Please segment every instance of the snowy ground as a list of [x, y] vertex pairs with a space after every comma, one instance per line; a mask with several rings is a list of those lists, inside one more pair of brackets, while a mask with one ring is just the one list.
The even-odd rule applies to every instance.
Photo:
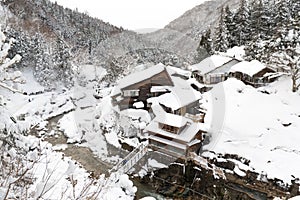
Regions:
[[[245, 176], [245, 170], [249, 169], [261, 173], [266, 174], [268, 178], [281, 178], [285, 183], [289, 183], [296, 177], [300, 177], [300, 148], [298, 144], [300, 137], [300, 97], [299, 93], [292, 93], [290, 80], [287, 76], [282, 79], [258, 90], [235, 79], [230, 79], [217, 85], [210, 91], [204, 94], [203, 103], [207, 110], [205, 122], [210, 124], [210, 143], [204, 147], [204, 156], [215, 157], [219, 154], [236, 154], [251, 161], [248, 167], [237, 161], [234, 172], [241, 176]], [[23, 72], [28, 83], [19, 87], [29, 95], [14, 94], [1, 89], [1, 94], [7, 97], [7, 105], [5, 110], [1, 110], [1, 127], [13, 125], [11, 116], [17, 119], [23, 115], [25, 120], [18, 120], [17, 127], [20, 131], [36, 126], [40, 136], [45, 134], [49, 136], [54, 133], [47, 129], [48, 118], [62, 114], [58, 122], [58, 128], [65, 134], [68, 143], [91, 149], [101, 160], [115, 164], [122, 159], [118, 156], [109, 156], [108, 143], [120, 149], [119, 140], [135, 146], [139, 145], [136, 139], [124, 139], [142, 128], [151, 120], [149, 114], [140, 110], [129, 109], [118, 114], [113, 109], [109, 95], [111, 89], [104, 84], [95, 90], [95, 82], [106, 72], [99, 68], [95, 71], [94, 66], [85, 66], [84, 74], [78, 74], [78, 80], [73, 90], [60, 89], [52, 92], [45, 92], [43, 87], [38, 84], [33, 78], [30, 71]], [[57, 197], [67, 190], [65, 198], [70, 197], [73, 187], [70, 181], [70, 177], [81, 181], [77, 182], [75, 196], [80, 194], [80, 188], [91, 181], [88, 176], [90, 174], [71, 159], [65, 156], [60, 152], [53, 151], [68, 148], [66, 144], [54, 146], [46, 142], [42, 142], [43, 149], [42, 159], [34, 168], [34, 175], [38, 180], [31, 186], [32, 195], [38, 196], [45, 181], [45, 177], [49, 176], [53, 172], [47, 184], [51, 186], [45, 196], [50, 198]], [[118, 194], [120, 199], [132, 199], [136, 190], [126, 176], [122, 177], [122, 181], [105, 187], [108, 181], [102, 175], [96, 185], [103, 189], [99, 195], [104, 199], [111, 199], [112, 195]], [[32, 136], [27, 136], [27, 147], [41, 140]], [[166, 167], [151, 159], [148, 168]], [[91, 187], [91, 193], [97, 191], [98, 187]], [[99, 124], [105, 127], [105, 132], [100, 128]], [[129, 135], [119, 135], [124, 131]], [[96, 73], [100, 76], [90, 76]]]
[[[79, 74], [77, 83], [72, 90], [66, 90], [62, 88], [51, 92], [45, 92], [44, 88], [35, 81], [30, 70], [26, 69], [23, 74], [27, 81], [26, 85], [20, 85], [19, 89], [27, 93], [27, 95], [15, 94], [1, 89], [0, 93], [7, 98], [6, 104], [6, 108], [1, 107], [1, 116], [0, 127], [15, 127], [16, 131], [25, 130], [29, 130], [34, 126], [38, 136], [55, 136], [55, 130], [47, 130], [47, 126], [48, 120], [57, 115], [62, 115], [58, 122], [59, 129], [64, 133], [68, 140], [67, 142], [90, 148], [97, 156], [106, 161], [115, 162], [119, 161], [118, 157], [108, 158], [107, 143], [105, 137], [101, 131], [96, 119], [98, 115], [96, 105], [103, 100], [94, 98], [95, 93], [106, 96], [109, 92], [109, 88], [100, 88], [95, 92], [95, 87], [98, 79], [106, 73], [103, 69], [92, 66], [83, 66], [83, 73]], [[54, 149], [60, 150], [69, 147], [64, 144], [53, 146], [50, 143], [41, 141], [43, 137], [40, 138], [31, 135], [22, 137], [23, 139], [19, 141], [19, 145], [24, 146], [28, 148], [34, 144], [40, 144], [41, 153], [39, 160], [33, 167], [31, 171], [35, 180], [29, 190], [31, 196], [35, 198], [42, 194], [45, 199], [58, 199], [83, 198], [83, 190], [89, 184], [93, 182], [88, 191], [84, 195], [86, 197], [96, 193], [100, 199], [110, 199], [113, 197], [117, 199], [133, 199], [136, 189], [128, 178], [128, 176], [121, 176], [119, 181], [109, 180], [102, 175], [99, 179], [94, 180], [89, 177], [90, 174], [75, 161], [65, 156], [60, 152], [56, 152]], [[15, 125], [10, 117], [18, 120]], [[5, 191], [5, 188], [0, 188], [0, 196], [2, 191]]]
[[[230, 79], [215, 86], [212, 91], [205, 94], [204, 104], [206, 104], [208, 111], [206, 120], [211, 126], [209, 133], [211, 137], [210, 143], [204, 147], [205, 150], [223, 154], [227, 153], [232, 154], [236, 154], [250, 160], [250, 166], [255, 172], [266, 174], [268, 178], [278, 178], [284, 181], [284, 183], [290, 183], [295, 178], [300, 177], [300, 148], [299, 144], [300, 138], [300, 97], [299, 93], [291, 93], [291, 81], [287, 76], [278, 81], [273, 83], [268, 86], [257, 89], [246, 85], [235, 79]], [[203, 156], [216, 156], [206, 151]]]

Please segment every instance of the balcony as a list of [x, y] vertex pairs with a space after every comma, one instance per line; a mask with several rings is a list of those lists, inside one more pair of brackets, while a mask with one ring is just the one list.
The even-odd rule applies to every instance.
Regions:
[[205, 113], [194, 114], [186, 113], [185, 116], [186, 117], [190, 119], [194, 122], [199, 123], [204, 123]]

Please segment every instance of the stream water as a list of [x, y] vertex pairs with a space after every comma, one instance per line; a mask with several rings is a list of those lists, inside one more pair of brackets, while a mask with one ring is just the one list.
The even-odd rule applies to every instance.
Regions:
[[[99, 158], [87, 147], [82, 147], [75, 144], [68, 144], [67, 143], [67, 138], [62, 131], [60, 131], [57, 125], [59, 120], [65, 115], [59, 115], [48, 120], [47, 131], [49, 133], [54, 131], [54, 134], [48, 135], [47, 134], [43, 136], [44, 140], [52, 144], [53, 146], [63, 144], [67, 144], [67, 149], [59, 150], [62, 152], [67, 156], [68, 156], [75, 160], [79, 163], [88, 171], [92, 173], [96, 177], [102, 174], [108, 175], [108, 170], [114, 166], [110, 163], [104, 162]], [[141, 182], [139, 178], [132, 178], [133, 183], [137, 188], [136, 199], [140, 199], [148, 196], [156, 198], [158, 200], [164, 200], [164, 197], [156, 193], [155, 189], [149, 185]], [[121, 157], [125, 157], [128, 152], [124, 150], [116, 149], [118, 148], [111, 146], [113, 145], [108, 145], [109, 155], [113, 155], [120, 154]], [[33, 129], [30, 133], [37, 136], [37, 130]]]
[[158, 200], [165, 200], [166, 198], [161, 195], [157, 194], [154, 188], [149, 185], [150, 184], [140, 183], [142, 182], [138, 179], [140, 178], [133, 178], [131, 179], [133, 183], [137, 188], [136, 197], [136, 199], [140, 199], [144, 197], [153, 197], [157, 199]]

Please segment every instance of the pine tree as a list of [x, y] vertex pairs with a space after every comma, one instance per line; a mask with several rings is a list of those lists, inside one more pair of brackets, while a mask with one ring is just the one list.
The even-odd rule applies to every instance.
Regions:
[[197, 49], [198, 54], [203, 54], [201, 48], [204, 48], [207, 52], [208, 55], [213, 55], [214, 51], [213, 46], [213, 41], [211, 37], [211, 31], [209, 28], [201, 37], [201, 39], [199, 45]]
[[104, 80], [110, 83], [112, 83], [116, 81], [119, 77], [123, 75], [124, 71], [124, 66], [122, 66], [119, 64], [117, 59], [113, 57], [110, 57], [106, 62], [106, 66], [107, 72], [106, 77], [105, 75]]
[[298, 0], [291, 0], [291, 4], [292, 6], [291, 11], [292, 9], [291, 14], [292, 12], [293, 27], [298, 31], [300, 31], [300, 1]]
[[277, 31], [276, 29], [277, 35], [286, 35], [287, 33], [287, 31], [292, 24], [291, 19], [292, 15], [291, 14], [291, 9], [289, 3], [289, 1], [281, 0], [276, 5], [276, 13], [277, 13], [275, 17], [275, 22], [277, 25]]
[[250, 24], [252, 39], [256, 40], [259, 38], [263, 40], [268, 39], [270, 39], [273, 34], [273, 28], [275, 24], [274, 17], [275, 12], [274, 12], [272, 1], [257, 0], [253, 0], [250, 9], [251, 9], [250, 14], [251, 12], [250, 19]]
[[218, 27], [217, 26], [216, 36], [215, 40], [214, 45], [216, 51], [224, 52], [228, 49], [230, 45], [229, 42], [228, 37], [229, 31], [228, 33], [227, 27], [225, 23], [225, 17], [224, 19], [225, 11], [223, 7], [221, 13], [221, 14]]
[[233, 35], [233, 39], [234, 45], [239, 46], [246, 44], [251, 39], [250, 26], [250, 19], [248, 6], [246, 0], [241, 0], [240, 6], [237, 12], [234, 17], [235, 34]]
[[44, 52], [42, 57], [40, 57], [35, 69], [34, 74], [38, 82], [39, 82], [48, 89], [51, 89], [55, 87], [54, 82], [58, 80], [57, 77], [55, 70], [53, 68], [53, 60], [52, 55], [47, 52]]
[[69, 49], [63, 40], [59, 38], [57, 38], [56, 45], [54, 49], [54, 59], [53, 64], [54, 62], [56, 72], [57, 74], [58, 80], [60, 80], [64, 82], [65, 86], [69, 88], [72, 87], [72, 86], [74, 82], [73, 77], [74, 73], [72, 69], [71, 58], [70, 50]]
[[233, 47], [235, 45], [233, 45], [234, 43], [233, 38], [235, 31], [235, 27], [233, 21], [234, 14], [231, 11], [228, 5], [225, 7], [224, 22], [226, 25], [228, 32], [228, 37], [229, 47]]
[[251, 35], [252, 39], [256, 39], [260, 37], [257, 37], [257, 36], [259, 32], [259, 27], [261, 22], [262, 6], [261, 0], [252, 0], [250, 4], [249, 3], [250, 14], [251, 12], [250, 19], [250, 26], [252, 33]]

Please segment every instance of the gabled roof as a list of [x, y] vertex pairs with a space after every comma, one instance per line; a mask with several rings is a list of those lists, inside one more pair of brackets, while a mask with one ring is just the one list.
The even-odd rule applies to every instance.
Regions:
[[256, 60], [253, 60], [249, 62], [247, 61], [243, 61], [233, 66], [232, 67], [230, 71], [231, 72], [240, 72], [247, 75], [252, 76], [258, 73], [264, 69], [267, 68], [264, 64]]
[[153, 120], [159, 123], [165, 124], [168, 125], [175, 127], [180, 128], [186, 125], [189, 121], [190, 124], [191, 122], [192, 121], [182, 116], [168, 113], [165, 113], [161, 115], [157, 115], [155, 119]]
[[112, 94], [113, 96], [118, 94], [121, 93], [121, 89], [125, 88], [132, 85], [148, 79], [164, 71], [165, 70], [165, 66], [164, 65], [160, 63], [144, 70], [137, 72], [131, 74], [125, 77], [119, 81], [117, 86], [115, 87], [113, 92]]
[[114, 96], [121, 93], [121, 90], [127, 87], [135, 84], [150, 78], [164, 71], [165, 70], [173, 85], [171, 86], [166, 85], [158, 86], [153, 86], [150, 91], [152, 92], [159, 91], [166, 91], [164, 92], [170, 91], [170, 93], [166, 93], [156, 98], [158, 102], [165, 106], [170, 108], [173, 110], [177, 110], [198, 100], [201, 99], [201, 94], [192, 88], [189, 82], [177, 76], [173, 76], [179, 73], [184, 75], [188, 71], [177, 68], [168, 66], [164, 66], [163, 64], [159, 64], [145, 70], [131, 74], [127, 76], [120, 80], [118, 85], [114, 90], [112, 96]]
[[[190, 142], [200, 130], [204, 131], [208, 131], [207, 130], [206, 124], [200, 123], [196, 123], [191, 120], [184, 117], [168, 113], [167, 113], [158, 105], [156, 105], [152, 107], [155, 117], [144, 130], [160, 134], [171, 138], [180, 140], [186, 142]], [[165, 124], [169, 122], [172, 123], [178, 123], [182, 128], [182, 125], [188, 125], [178, 134], [171, 133], [161, 129], [159, 126], [159, 122]], [[178, 125], [175, 126], [178, 127]]]
[[[170, 108], [175, 111], [181, 108], [201, 99], [201, 94], [192, 88], [189, 82], [178, 77], [175, 77], [171, 75], [171, 78], [174, 84], [174, 86], [169, 88], [170, 92], [171, 93], [166, 93], [158, 97], [157, 98], [159, 103], [165, 106]], [[168, 71], [170, 71], [169, 68]]]
[[233, 58], [225, 56], [219, 55], [213, 55], [201, 61], [200, 63], [190, 66], [190, 69], [193, 71], [198, 71], [202, 74], [206, 74], [227, 63], [232, 60], [233, 60]]
[[195, 123], [193, 122], [189, 124], [178, 134], [171, 133], [164, 130], [159, 127], [159, 123], [158, 123], [155, 118], [154, 120], [149, 123], [149, 125], [144, 129], [147, 131], [148, 131], [159, 134], [164, 136], [169, 137], [173, 139], [177, 139], [181, 141], [187, 142], [187, 143], [192, 141], [193, 139], [200, 130], [203, 131], [207, 131], [207, 129], [206, 124], [200, 123]]

